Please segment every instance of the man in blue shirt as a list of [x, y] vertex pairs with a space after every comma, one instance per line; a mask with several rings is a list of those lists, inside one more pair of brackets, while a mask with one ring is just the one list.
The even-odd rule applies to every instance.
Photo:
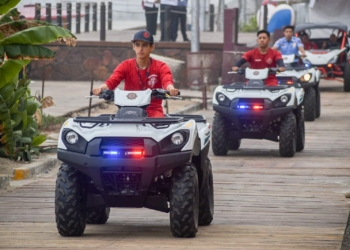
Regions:
[[304, 46], [300, 39], [296, 37], [293, 36], [294, 31], [294, 27], [292, 26], [285, 26], [283, 30], [284, 32], [284, 37], [277, 40], [272, 48], [276, 50], [276, 49], [280, 50], [281, 54], [284, 55], [290, 55], [295, 54], [293, 55], [298, 55], [298, 51], [300, 51], [302, 57], [305, 57], [305, 53]]

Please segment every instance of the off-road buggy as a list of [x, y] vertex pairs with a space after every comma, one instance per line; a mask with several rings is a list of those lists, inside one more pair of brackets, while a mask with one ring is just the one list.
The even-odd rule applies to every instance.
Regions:
[[268, 69], [258, 70], [247, 68], [245, 70], [239, 69], [238, 73], [245, 73], [245, 77], [250, 80], [247, 82], [236, 82], [229, 85], [218, 86], [214, 92], [213, 101], [213, 109], [216, 111], [214, 117], [212, 131], [212, 150], [215, 155], [226, 155], [229, 150], [235, 150], [239, 149], [241, 143], [241, 139], [264, 139], [279, 142], [279, 152], [282, 157], [293, 157], [295, 153], [303, 150], [305, 142], [305, 131], [302, 104], [304, 95], [304, 91], [298, 82], [298, 79], [291, 77], [277, 77], [281, 84], [278, 86], [266, 86], [264, 81], [268, 76], [269, 72], [275, 73], [277, 69]]
[[[298, 79], [301, 87], [303, 88], [305, 92], [303, 104], [304, 108], [304, 115], [305, 121], [313, 121], [321, 116], [321, 96], [319, 86], [320, 77], [321, 73], [315, 66], [310, 65], [307, 63], [303, 64], [303, 59], [297, 55], [283, 55], [284, 63], [286, 67], [286, 71], [278, 73], [278, 76], [285, 76], [294, 77]], [[295, 58], [299, 59], [300, 63], [295, 63]]]
[[108, 220], [111, 207], [127, 207], [140, 208], [144, 207], [164, 212], [170, 212], [171, 233], [176, 237], [195, 237], [199, 225], [208, 225], [212, 222], [214, 210], [213, 181], [212, 168], [208, 155], [210, 140], [210, 127], [203, 116], [197, 115], [169, 115], [163, 118], [148, 118], [145, 110], [152, 98], [169, 98], [168, 93], [162, 89], [139, 91], [123, 91], [118, 89], [114, 91], [103, 91], [99, 97], [108, 100], [113, 100], [119, 108], [117, 114], [105, 115], [94, 117], [81, 117], [71, 118], [66, 121], [60, 131], [57, 156], [63, 163], [58, 172], [57, 177], [55, 195], [55, 207], [56, 221], [58, 232], [64, 236], [79, 236], [83, 234], [87, 223], [103, 224]]
[[[344, 92], [350, 92], [350, 64], [349, 49], [350, 43], [348, 37], [348, 28], [345, 24], [337, 22], [332, 23], [316, 24], [312, 23], [308, 23], [297, 25], [295, 29], [296, 36], [301, 37], [305, 34], [308, 34], [312, 42], [317, 44], [318, 50], [313, 50], [305, 51], [307, 57], [305, 60], [310, 64], [318, 67], [321, 72], [321, 78], [328, 80], [330, 79], [344, 81]], [[337, 43], [323, 48], [323, 44], [329, 42], [331, 33], [335, 35], [337, 39]]]

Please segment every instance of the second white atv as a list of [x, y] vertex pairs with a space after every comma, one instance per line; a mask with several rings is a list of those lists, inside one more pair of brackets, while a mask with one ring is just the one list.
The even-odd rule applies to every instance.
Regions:
[[321, 98], [319, 86], [321, 72], [316, 67], [309, 64], [299, 64], [295, 65], [295, 55], [283, 55], [283, 60], [286, 67], [286, 71], [278, 73], [278, 76], [295, 77], [299, 80], [301, 86], [305, 92], [303, 105], [304, 107], [304, 115], [305, 121], [313, 121], [321, 116]]
[[[295, 78], [287, 77], [279, 77], [282, 86], [265, 86], [264, 80], [267, 78], [269, 73], [275, 73], [277, 69], [268, 69], [258, 70], [245, 68], [245, 77], [250, 80], [246, 83], [239, 82], [228, 85], [218, 86], [214, 92], [213, 101], [213, 108], [215, 112], [212, 129], [212, 150], [215, 155], [226, 155], [229, 150], [235, 150], [239, 149], [241, 143], [241, 139], [264, 139], [279, 142], [279, 152], [282, 157], [293, 157], [295, 153], [303, 150], [305, 143], [305, 131], [302, 104], [304, 96], [304, 91]], [[239, 69], [238, 73], [244, 74], [244, 69]]]

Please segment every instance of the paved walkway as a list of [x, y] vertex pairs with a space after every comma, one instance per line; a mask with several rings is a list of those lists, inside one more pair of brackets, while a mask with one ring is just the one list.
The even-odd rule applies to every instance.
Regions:
[[[122, 21], [118, 22], [113, 22], [113, 30], [106, 30], [106, 41], [123, 42], [130, 42], [133, 36], [136, 31], [141, 29], [145, 29], [145, 23], [140, 21]], [[217, 31], [213, 32], [205, 31], [200, 33], [200, 43], [223, 43], [224, 33], [223, 31]], [[78, 41], [100, 41], [100, 31], [81, 32], [80, 34], [75, 34], [73, 30], [74, 35], [78, 38]], [[238, 43], [249, 44], [247, 45], [253, 46], [256, 42], [256, 32], [249, 33], [245, 33], [241, 32], [238, 35]], [[183, 42], [183, 39], [180, 28], [178, 31], [177, 42]], [[160, 39], [161, 33], [158, 28], [157, 33], [154, 38], [157, 43]], [[191, 31], [187, 31], [187, 37], [191, 40]]]
[[[226, 157], [219, 157], [209, 154], [213, 168], [215, 200], [215, 213], [212, 225], [200, 227], [196, 237], [189, 239], [179, 239], [172, 237], [169, 227], [169, 214], [153, 211], [148, 209], [112, 208], [110, 218], [106, 225], [87, 225], [84, 236], [71, 238], [61, 237], [56, 231], [54, 204], [55, 174], [47, 174], [47, 178], [39, 178], [10, 192], [0, 193], [0, 248], [13, 249], [124, 249], [194, 249], [277, 250], [334, 250], [340, 248], [349, 211], [348, 201], [343, 195], [350, 190], [350, 136], [348, 132], [350, 128], [350, 93], [344, 93], [341, 83], [333, 82], [326, 83], [321, 81], [322, 111], [321, 117], [314, 122], [306, 122], [306, 145], [304, 151], [296, 154], [294, 158], [280, 158], [278, 151], [278, 143], [261, 140], [243, 140], [240, 150], [230, 152]], [[210, 109], [197, 113], [204, 114], [211, 123], [214, 111]]]
[[[130, 29], [128, 30], [107, 30], [106, 35], [106, 41], [123, 42], [130, 42], [134, 35], [136, 31], [135, 29]], [[223, 43], [224, 32], [200, 32], [200, 43]], [[79, 41], [100, 41], [100, 35], [99, 31], [93, 32], [92, 31], [87, 33], [75, 34]], [[246, 43], [252, 46], [256, 41], [256, 32], [252, 33], [239, 33], [238, 40], [239, 43]], [[158, 31], [154, 38], [157, 43], [160, 39], [160, 32]], [[179, 30], [177, 42], [183, 42], [182, 36]], [[191, 33], [189, 30], [187, 33], [188, 38], [191, 39]]]

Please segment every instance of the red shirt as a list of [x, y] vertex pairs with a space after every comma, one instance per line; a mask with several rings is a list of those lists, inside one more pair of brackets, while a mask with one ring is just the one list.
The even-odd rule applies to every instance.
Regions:
[[[249, 51], [245, 53], [242, 57], [243, 58], [248, 62], [250, 63], [250, 67], [253, 69], [277, 68], [277, 63], [275, 62], [279, 59], [282, 59], [282, 56], [280, 52], [276, 50], [274, 50], [270, 48], [268, 50], [265, 54], [261, 54], [258, 48]], [[274, 74], [270, 74], [266, 80], [265, 79], [266, 86], [277, 86], [278, 84], [277, 78]]]
[[318, 49], [318, 47], [316, 43], [310, 42], [308, 43], [304, 43], [304, 49], [307, 50], [311, 50], [316, 49], [314, 50]]
[[[110, 77], [106, 82], [109, 89], [113, 90], [119, 85], [122, 80], [125, 80], [124, 90], [133, 90], [137, 91], [141, 90], [161, 88], [166, 89], [168, 85], [173, 84], [173, 79], [172, 74], [169, 67], [164, 63], [155, 59], [151, 59], [150, 66], [143, 70], [139, 69], [136, 62], [136, 58], [126, 60], [119, 64]], [[162, 117], [164, 116], [161, 99], [152, 99], [150, 104], [146, 110], [149, 117]]]

